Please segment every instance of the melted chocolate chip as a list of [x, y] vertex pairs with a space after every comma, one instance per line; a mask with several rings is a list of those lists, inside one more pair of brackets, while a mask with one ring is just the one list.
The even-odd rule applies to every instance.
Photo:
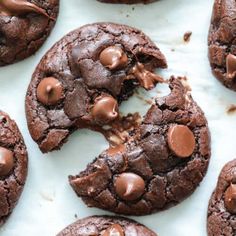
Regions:
[[145, 189], [145, 183], [143, 179], [138, 175], [133, 173], [123, 173], [117, 177], [116, 178], [114, 183], [115, 189], [120, 198], [121, 198], [128, 201], [136, 200], [137, 199], [144, 193]]
[[14, 160], [12, 151], [9, 150], [3, 147], [0, 147], [0, 176], [4, 176], [10, 173], [14, 166]]
[[187, 126], [181, 125], [175, 125], [171, 127], [170, 128], [168, 132], [168, 143], [169, 147], [177, 156], [181, 158], [185, 158], [191, 156], [195, 148], [196, 141], [193, 133]]
[[225, 193], [225, 197], [224, 199], [225, 205], [228, 211], [233, 214], [236, 214], [236, 184], [231, 184], [227, 189]]
[[0, 3], [0, 15], [12, 16], [25, 15], [25, 14], [33, 12], [44, 15], [44, 16], [49, 17], [45, 10], [32, 3], [31, 3], [26, 0], [1, 0]]
[[236, 78], [236, 57], [235, 55], [229, 54], [226, 59], [227, 76], [227, 78], [231, 80], [235, 78]]
[[148, 90], [154, 88], [155, 84], [159, 82], [164, 82], [163, 78], [147, 70], [143, 64], [139, 62], [131, 69], [129, 76], [128, 74], [127, 79], [134, 79], [134, 78], [138, 79], [139, 82], [141, 86]]
[[117, 102], [112, 96], [108, 95], [101, 95], [95, 99], [95, 102], [91, 110], [91, 114], [95, 122], [95, 123], [102, 124], [107, 124], [114, 120], [118, 117], [119, 113], [118, 112], [118, 104]]
[[122, 49], [118, 46], [110, 46], [102, 51], [99, 58], [102, 65], [110, 69], [111, 70], [120, 69], [126, 66], [128, 61], [128, 57], [127, 56]]
[[121, 154], [125, 152], [125, 145], [123, 144], [119, 144], [121, 145], [118, 145], [114, 147], [110, 147], [106, 152], [109, 156], [113, 156], [119, 153], [121, 153]]
[[63, 90], [61, 82], [57, 79], [53, 77], [46, 77], [48, 78], [44, 78], [39, 84], [37, 88], [37, 97], [39, 101], [45, 105], [54, 105], [62, 98], [63, 94]]
[[123, 228], [118, 224], [114, 224], [112, 225], [101, 234], [101, 236], [124, 236]]

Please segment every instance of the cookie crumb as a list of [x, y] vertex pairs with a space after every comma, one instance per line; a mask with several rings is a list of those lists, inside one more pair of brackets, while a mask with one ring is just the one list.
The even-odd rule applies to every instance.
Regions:
[[185, 76], [181, 77], [180, 76], [180, 80], [182, 81], [182, 83], [184, 86], [186, 90], [186, 91], [191, 92], [192, 91], [191, 87], [188, 83], [188, 78]]
[[185, 33], [183, 37], [184, 41], [185, 42], [189, 42], [191, 38], [192, 34], [192, 31], [188, 31], [186, 32]]
[[236, 105], [235, 104], [231, 104], [227, 109], [227, 114], [231, 115], [232, 114], [236, 112]]

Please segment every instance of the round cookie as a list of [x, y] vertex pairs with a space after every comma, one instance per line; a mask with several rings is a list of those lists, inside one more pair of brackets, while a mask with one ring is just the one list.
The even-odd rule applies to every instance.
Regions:
[[30, 56], [36, 52], [44, 42], [48, 36], [52, 29], [56, 21], [57, 16], [59, 7], [59, 0], [46, 0], [42, 1], [38, 0], [34, 1], [20, 0], [1, 0], [0, 3], [0, 66], [8, 65], [26, 58]]
[[158, 0], [98, 0], [98, 1], [106, 3], [117, 3], [121, 4], [122, 3], [129, 4], [142, 3], [146, 4], [151, 3], [156, 1]]
[[156, 236], [158, 235], [143, 225], [140, 224], [135, 221], [125, 218], [121, 217], [103, 216], [92, 216], [77, 221], [66, 228], [60, 232], [57, 236], [87, 236], [91, 235], [96, 236], [148, 236]]
[[236, 229], [235, 225], [236, 217], [236, 158], [234, 160], [226, 164], [223, 168], [219, 176], [217, 185], [213, 193], [209, 202], [207, 224], [208, 236], [223, 236], [221, 235], [230, 236], [234, 236]]
[[27, 174], [27, 166], [28, 160], [26, 147], [24, 143], [23, 138], [15, 122], [4, 112], [0, 111], [0, 225], [2, 225], [7, 219], [13, 210], [20, 196], [24, 186]]
[[26, 95], [26, 113], [29, 130], [33, 139], [37, 142], [42, 152], [49, 152], [60, 148], [72, 132], [83, 127], [94, 129], [103, 133], [103, 127], [109, 125], [115, 121], [119, 116], [118, 104], [130, 97], [137, 86], [141, 86], [148, 90], [153, 88], [157, 82], [164, 82], [161, 77], [152, 72], [157, 68], [166, 68], [167, 64], [164, 56], [151, 40], [140, 31], [132, 27], [110, 23], [98, 23], [84, 26], [70, 33], [53, 46], [43, 58], [34, 73]]
[[210, 135], [206, 119], [203, 112], [193, 100], [189, 93], [178, 78], [171, 77], [170, 82], [171, 93], [167, 96], [155, 99], [155, 104], [151, 106], [144, 118], [142, 124], [138, 127], [130, 134], [129, 141], [122, 145], [115, 148], [110, 148], [97, 157], [93, 162], [89, 164], [85, 170], [75, 176], [69, 176], [69, 181], [76, 194], [90, 207], [96, 207], [111, 211], [116, 213], [130, 215], [145, 215], [168, 208], [179, 203], [192, 194], [202, 180], [206, 173], [210, 158]]
[[235, 22], [236, 14], [235, 10], [236, 6], [236, 2], [233, 0], [215, 0], [212, 16], [210, 27], [208, 40], [209, 52], [209, 58], [213, 73], [216, 77], [220, 81], [227, 87], [232, 90], [236, 90], [236, 36], [236, 29]]

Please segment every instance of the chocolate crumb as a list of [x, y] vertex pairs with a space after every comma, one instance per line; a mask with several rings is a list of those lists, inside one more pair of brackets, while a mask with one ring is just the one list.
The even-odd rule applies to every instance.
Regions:
[[192, 31], [188, 31], [186, 32], [185, 33], [183, 38], [184, 40], [184, 42], [189, 42], [191, 38], [192, 34]]
[[236, 112], [236, 105], [232, 104], [227, 108], [227, 114], [231, 115], [232, 114]]

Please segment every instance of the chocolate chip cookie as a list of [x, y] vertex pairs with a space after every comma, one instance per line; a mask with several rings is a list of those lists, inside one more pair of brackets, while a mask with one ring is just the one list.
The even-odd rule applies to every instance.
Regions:
[[163, 79], [153, 72], [157, 68], [166, 68], [167, 64], [164, 56], [152, 41], [140, 31], [132, 27], [110, 23], [97, 23], [84, 26], [70, 33], [53, 46], [43, 58], [34, 73], [26, 96], [26, 113], [29, 130], [33, 139], [37, 142], [42, 152], [47, 152], [59, 149], [67, 139], [71, 133], [78, 129], [84, 128], [88, 128], [103, 132], [107, 131], [107, 127], [116, 121], [119, 117], [119, 110], [118, 105], [123, 101], [130, 97], [137, 86], [141, 86], [148, 90], [153, 88], [157, 82], [163, 82]]
[[216, 188], [213, 193], [210, 200], [208, 210], [208, 222], [207, 226], [208, 232], [208, 236], [223, 236], [221, 235], [230, 236], [236, 236], [236, 227], [235, 223], [236, 219], [236, 159], [235, 159], [224, 166], [220, 174]]
[[23, 189], [27, 174], [27, 165], [28, 161], [27, 156], [27, 150], [20, 132], [15, 122], [4, 112], [0, 111], [0, 225], [2, 225], [7, 219], [13, 210], [20, 196]]
[[205, 175], [208, 167], [210, 156], [210, 136], [206, 119], [203, 112], [192, 98], [188, 91], [183, 85], [180, 78], [171, 77], [170, 82], [169, 80], [171, 92], [168, 96], [157, 98], [145, 116], [140, 126], [136, 127], [130, 134], [128, 142], [114, 147], [111, 147], [96, 158], [93, 162], [89, 164], [85, 170], [77, 175], [69, 177], [69, 181], [76, 194], [90, 207], [96, 207], [111, 211], [116, 213], [130, 215], [144, 215], [165, 209], [179, 203], [193, 193]]
[[30, 56], [36, 52], [44, 42], [48, 36], [52, 29], [56, 21], [59, 5], [59, 0], [43, 0], [45, 1], [37, 0], [34, 1], [30, 0], [1, 0], [0, 3], [0, 66], [2, 66], [16, 62]]
[[129, 4], [142, 3], [146, 4], [151, 3], [156, 1], [158, 0], [98, 0], [98, 1], [106, 3], [117, 3], [121, 4], [122, 3]]
[[209, 58], [213, 73], [225, 86], [233, 90], [236, 90], [236, 36], [236, 27], [235, 22], [236, 14], [235, 10], [236, 6], [236, 2], [233, 0], [215, 0], [211, 22], [209, 33], [208, 41], [209, 49]]
[[146, 227], [132, 220], [121, 217], [103, 216], [93, 216], [79, 220], [73, 224], [72, 224], [59, 233], [57, 236], [87, 236], [91, 235], [96, 236], [152, 236], [156, 236], [158, 235]]

